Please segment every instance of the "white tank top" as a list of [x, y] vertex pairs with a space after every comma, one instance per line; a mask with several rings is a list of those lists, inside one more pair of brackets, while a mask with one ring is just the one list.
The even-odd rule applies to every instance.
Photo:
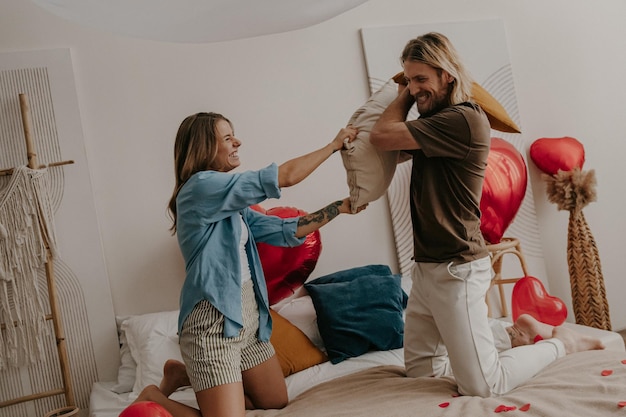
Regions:
[[242, 216], [240, 215], [241, 226], [242, 232], [240, 237], [239, 248], [241, 268], [241, 282], [243, 283], [251, 279], [251, 274], [247, 256], [245, 246], [249, 238], [248, 230]]

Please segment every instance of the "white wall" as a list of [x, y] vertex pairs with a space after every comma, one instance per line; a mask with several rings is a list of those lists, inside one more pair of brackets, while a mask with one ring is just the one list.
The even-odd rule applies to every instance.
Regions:
[[[504, 20], [516, 86], [523, 134], [529, 144], [539, 137], [574, 136], [584, 144], [587, 154], [586, 169], [596, 169], [598, 200], [584, 211], [599, 248], [614, 329], [626, 329], [626, 305], [620, 298], [626, 291], [626, 282], [621, 275], [622, 251], [621, 237], [626, 234], [625, 220], [620, 216], [624, 195], [622, 159], [626, 149], [624, 108], [626, 60], [626, 30], [623, 25], [626, 5], [622, 0], [594, 2], [588, 0], [462, 1], [373, 0], [326, 22], [304, 30], [244, 40], [211, 44], [177, 44], [125, 38], [75, 24], [56, 17], [25, 0], [2, 0], [0, 4], [0, 52], [71, 47], [82, 121], [106, 261], [116, 314], [131, 314], [176, 308], [184, 270], [174, 237], [169, 236], [166, 206], [173, 184], [172, 151], [176, 127], [186, 115], [199, 111], [220, 111], [234, 121], [237, 135], [244, 140], [241, 155], [246, 168], [258, 168], [273, 161], [281, 162], [327, 143], [369, 94], [359, 34], [362, 27], [498, 18]], [[313, 276], [368, 263], [386, 263], [396, 268], [386, 202], [381, 199], [357, 217], [343, 216], [322, 230], [323, 252]], [[566, 249], [568, 212], [559, 212], [547, 199], [538, 172], [531, 166], [531, 176], [544, 247], [551, 293], [570, 303]], [[266, 203], [266, 207], [284, 205], [312, 211], [348, 194], [341, 158], [337, 155], [298, 187], [284, 190], [283, 199]], [[402, 45], [388, 45], [400, 52]]]

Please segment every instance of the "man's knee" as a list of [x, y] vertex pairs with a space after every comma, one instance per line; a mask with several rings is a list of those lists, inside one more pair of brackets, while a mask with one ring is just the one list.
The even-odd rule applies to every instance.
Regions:
[[458, 388], [458, 392], [463, 395], [470, 396], [475, 396], [485, 398], [487, 398], [498, 395], [505, 393], [497, 390], [504, 388], [503, 379], [497, 380], [476, 370], [466, 369], [461, 369], [455, 374], [455, 378]]
[[449, 364], [447, 357], [426, 357], [428, 358], [412, 359], [405, 359], [405, 367], [407, 376], [412, 378], [423, 377], [443, 377], [451, 374]]
[[493, 391], [485, 384], [478, 384], [470, 385], [460, 384], [457, 382], [458, 386], [458, 390], [459, 394], [466, 396], [475, 396], [484, 398], [488, 398], [494, 395]]

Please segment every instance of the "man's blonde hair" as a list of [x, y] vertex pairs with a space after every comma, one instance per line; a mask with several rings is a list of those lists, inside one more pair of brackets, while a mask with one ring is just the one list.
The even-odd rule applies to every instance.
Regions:
[[445, 71], [451, 75], [454, 79], [450, 95], [450, 104], [454, 105], [471, 100], [471, 92], [473, 80], [471, 76], [465, 68], [457, 51], [447, 37], [442, 34], [435, 32], [430, 32], [409, 41], [402, 52], [401, 59], [402, 64], [407, 61], [414, 61], [426, 64], [434, 68], [439, 71]]

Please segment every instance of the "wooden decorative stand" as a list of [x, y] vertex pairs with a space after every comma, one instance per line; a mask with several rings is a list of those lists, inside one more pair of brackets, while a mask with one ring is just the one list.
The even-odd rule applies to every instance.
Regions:
[[[46, 320], [52, 320], [55, 338], [57, 347], [63, 387], [58, 389], [28, 395], [1, 402], [0, 408], [57, 395], [64, 395], [68, 407], [56, 410], [49, 416], [70, 416], [78, 413], [73, 391], [64, 330], [58, 304], [54, 273], [54, 266], [49, 242], [43, 233], [46, 244], [46, 255], [45, 270], [50, 308], [51, 312], [46, 316]], [[32, 169], [40, 169], [46, 167], [45, 165], [39, 165], [36, 150], [32, 138], [30, 111], [26, 94], [20, 94], [19, 99], [27, 151], [28, 167]], [[51, 164], [47, 166], [58, 166], [73, 163], [73, 161], [65, 161]], [[13, 168], [0, 171], [0, 175], [11, 175], [14, 169]], [[14, 325], [10, 323], [3, 323], [1, 327]], [[71, 415], [72, 410], [77, 411]]]
[[[486, 245], [491, 257], [492, 266], [495, 275], [492, 281], [492, 286], [497, 285], [500, 299], [500, 308], [501, 316], [505, 317], [509, 315], [503, 284], [514, 284], [523, 277], [515, 278], [502, 278], [502, 266], [504, 254], [514, 254], [518, 258], [522, 270], [523, 276], [527, 276], [527, 266], [521, 248], [521, 244], [517, 238], [503, 237], [499, 243]], [[487, 302], [489, 315], [491, 318], [493, 314], [489, 299], [489, 291], [487, 294]]]
[[77, 416], [79, 411], [78, 407], [72, 406], [68, 406], [70, 407], [64, 407], [59, 409], [53, 410], [46, 414], [45, 417], [70, 417]]

